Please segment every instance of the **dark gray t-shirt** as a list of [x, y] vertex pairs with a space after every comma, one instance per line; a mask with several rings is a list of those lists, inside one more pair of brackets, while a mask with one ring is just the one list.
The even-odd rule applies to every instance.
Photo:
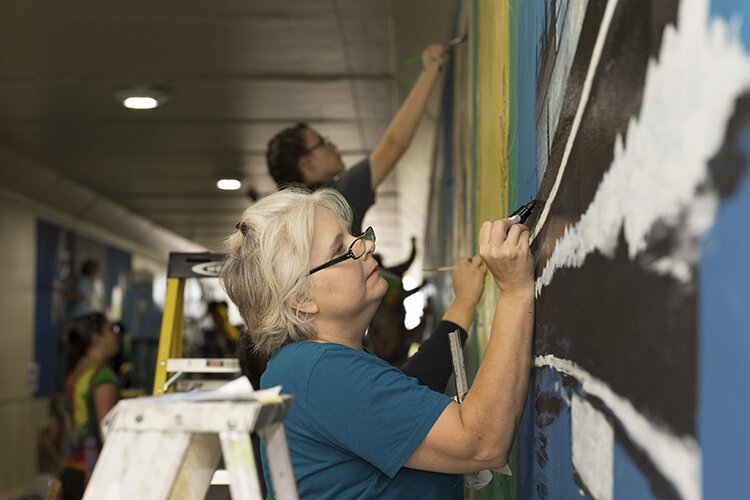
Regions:
[[353, 219], [351, 231], [352, 235], [358, 235], [362, 233], [362, 221], [367, 211], [375, 203], [375, 195], [372, 188], [369, 155], [351, 168], [345, 171], [336, 179], [325, 186], [335, 189], [341, 193], [347, 201], [351, 207], [353, 212]]

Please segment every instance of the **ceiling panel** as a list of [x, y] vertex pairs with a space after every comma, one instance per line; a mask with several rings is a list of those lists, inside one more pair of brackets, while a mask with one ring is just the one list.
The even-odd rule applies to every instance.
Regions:
[[[0, 22], [0, 144], [199, 243], [217, 249], [249, 202], [248, 190], [264, 195], [276, 189], [266, 170], [265, 151], [268, 140], [282, 128], [303, 120], [334, 141], [349, 167], [359, 161], [377, 144], [395, 110], [393, 1], [351, 0], [213, 0], [207, 3], [178, 0], [107, 2], [96, 0], [6, 0]], [[378, 221], [380, 250], [400, 252], [398, 206], [395, 183], [390, 179], [378, 192], [378, 203], [367, 218]], [[114, 98], [115, 90], [129, 83], [162, 84], [170, 98], [164, 106], [146, 113], [124, 109]], [[244, 183], [240, 192], [220, 192], [214, 185], [219, 176], [237, 172]]]
[[[4, 111], [0, 122], [9, 124], [57, 121], [69, 123], [96, 120], [112, 123], [167, 123], [171, 121], [192, 122], [225, 121], [239, 122], [243, 120], [273, 122], [282, 125], [300, 120], [337, 121], [351, 121], [354, 113], [350, 81], [343, 79], [326, 81], [229, 79], [225, 80], [185, 80], [166, 87], [168, 102], [151, 113], [123, 108], [114, 94], [122, 85], [118, 82], [36, 82], [4, 81], [0, 79], [0, 106]], [[370, 101], [389, 97], [380, 90], [389, 83], [381, 79], [363, 87], [362, 96]], [[289, 116], [282, 115], [281, 110], [287, 110]]]

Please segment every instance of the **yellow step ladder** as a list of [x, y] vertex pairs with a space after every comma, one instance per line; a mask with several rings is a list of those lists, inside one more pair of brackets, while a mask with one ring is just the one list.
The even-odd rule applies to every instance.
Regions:
[[[240, 369], [238, 360], [233, 358], [222, 359], [216, 358], [182, 358], [184, 314], [184, 298], [185, 282], [187, 278], [196, 278], [217, 277], [224, 258], [224, 254], [208, 253], [170, 253], [167, 276], [167, 288], [157, 356], [153, 388], [153, 395], [160, 395], [173, 390], [181, 376], [186, 373], [223, 373], [239, 377]], [[217, 381], [203, 381], [200, 388], [209, 388], [217, 383]]]

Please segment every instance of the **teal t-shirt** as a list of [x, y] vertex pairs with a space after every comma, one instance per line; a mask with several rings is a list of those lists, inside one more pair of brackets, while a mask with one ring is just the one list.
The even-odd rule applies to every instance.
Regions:
[[[404, 463], [418, 446], [451, 400], [448, 396], [431, 390], [374, 355], [338, 344], [306, 342], [299, 342], [285, 346], [271, 358], [261, 380], [261, 388], [282, 385], [282, 393], [295, 397], [285, 424], [299, 498], [324, 499], [411, 499], [463, 499], [463, 479], [462, 475], [427, 472], [403, 467]], [[273, 498], [272, 489], [263, 446], [262, 457], [269, 498]]]

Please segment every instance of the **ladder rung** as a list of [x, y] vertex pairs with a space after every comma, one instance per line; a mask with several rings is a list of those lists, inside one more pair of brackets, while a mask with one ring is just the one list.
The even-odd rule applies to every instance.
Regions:
[[230, 479], [228, 471], [224, 469], [220, 469], [215, 471], [212, 477], [210, 484], [213, 485], [230, 485]]
[[187, 380], [179, 380], [176, 384], [176, 392], [188, 392], [196, 390], [210, 390], [219, 388], [227, 383], [227, 379], [191, 379]]
[[240, 368], [238, 360], [234, 358], [171, 358], [167, 360], [166, 372], [197, 373], [240, 373]]

